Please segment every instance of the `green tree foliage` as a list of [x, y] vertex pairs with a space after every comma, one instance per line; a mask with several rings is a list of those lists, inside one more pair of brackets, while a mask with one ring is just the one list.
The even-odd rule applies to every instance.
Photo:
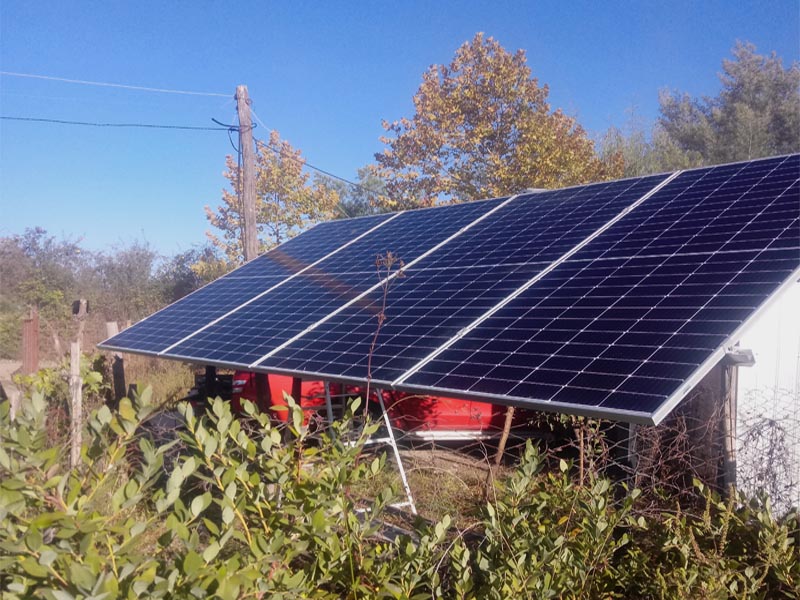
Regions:
[[43, 334], [52, 339], [56, 349], [60, 350], [60, 340], [71, 331], [71, 303], [80, 296], [91, 276], [91, 254], [84, 251], [77, 241], [55, 238], [39, 227], [26, 230], [23, 234], [0, 238], [0, 355], [7, 358], [16, 358], [15, 351], [19, 346], [21, 319], [32, 307], [37, 309]]
[[53, 339], [52, 352], [48, 344], [42, 343], [43, 357], [54, 358], [66, 348], [62, 341], [73, 338], [77, 326], [72, 317], [72, 301], [83, 297], [89, 301], [90, 313], [86, 329], [90, 337], [87, 342], [95, 341], [105, 333], [104, 321], [114, 320], [124, 322], [137, 320], [192, 291], [205, 282], [193, 269], [196, 263], [214, 254], [210, 248], [193, 249], [168, 259], [161, 256], [145, 242], [136, 240], [107, 252], [89, 252], [77, 241], [58, 239], [39, 227], [21, 234], [0, 238], [0, 357], [18, 359], [21, 320], [33, 306], [39, 311], [41, 330], [40, 340]]
[[660, 95], [660, 125], [680, 149], [700, 157], [704, 164], [716, 164], [800, 151], [800, 63], [785, 68], [780, 58], [773, 53], [767, 56], [757, 54], [755, 45], [738, 41], [732, 50], [733, 60], [724, 60], [719, 78], [723, 88], [716, 97], [697, 99], [683, 93], [663, 91]]
[[696, 152], [685, 151], [674, 141], [660, 124], [656, 123], [649, 132], [642, 120], [632, 113], [627, 124], [623, 128], [611, 127], [604, 135], [599, 143], [601, 157], [605, 160], [612, 160], [619, 157], [623, 162], [623, 177], [634, 177], [702, 166], [702, 157]]
[[3, 295], [9, 298], [16, 298], [20, 304], [37, 307], [41, 313], [57, 316], [65, 312], [64, 301], [76, 292], [80, 278], [86, 268], [86, 257], [78, 242], [66, 239], [60, 240], [48, 234], [43, 228], [28, 229], [22, 234], [3, 238], [0, 248], [3, 259], [0, 263], [0, 279]]
[[386, 181], [386, 202], [392, 209], [430, 205], [441, 199], [464, 201], [515, 193], [531, 187], [552, 188], [613, 178], [619, 174], [620, 166], [615, 158], [605, 163], [595, 154], [594, 145], [580, 125], [560, 110], [552, 110], [547, 101], [549, 90], [532, 77], [523, 50], [511, 54], [492, 38], [480, 33], [460, 47], [450, 65], [433, 65], [423, 76], [422, 84], [413, 99], [415, 116], [382, 125], [390, 135], [380, 138], [388, 147], [376, 156], [376, 174]]
[[[295, 150], [287, 141], [281, 140], [277, 131], [271, 131], [268, 142], [257, 143], [256, 162], [256, 204], [257, 226], [261, 253], [289, 239], [313, 223], [332, 218], [339, 199], [335, 190], [322, 179], [311, 180], [310, 175], [304, 170], [305, 160], [299, 150]], [[222, 191], [222, 204], [213, 211], [209, 206], [205, 207], [207, 218], [213, 227], [220, 231], [220, 236], [208, 231], [207, 236], [213, 245], [222, 252], [221, 260], [230, 268], [243, 263], [243, 249], [241, 240], [242, 220], [242, 210], [239, 198], [240, 170], [233, 157], [229, 155], [226, 159], [226, 170], [223, 174], [230, 184], [230, 188]], [[201, 263], [197, 266], [200, 273], [208, 266], [212, 272], [220, 267], [214, 264], [206, 265]]]
[[181, 252], [169, 258], [162, 260], [156, 271], [156, 277], [160, 284], [162, 300], [166, 303], [172, 303], [198, 288], [205, 283], [193, 267], [207, 255], [210, 249], [199, 247], [187, 251]]
[[356, 185], [351, 185], [328, 178], [326, 182], [338, 193], [339, 201], [336, 207], [335, 218], [350, 218], [375, 214], [388, 210], [383, 201], [386, 195], [386, 186], [384, 181], [376, 174], [374, 165], [359, 168]]
[[101, 253], [96, 256], [95, 263], [100, 286], [97, 302], [109, 320], [138, 320], [163, 305], [159, 283], [154, 275], [159, 255], [152, 247], [142, 241], [135, 241], [128, 246], [117, 248], [109, 253]]
[[246, 401], [246, 420], [235, 419], [228, 404], [216, 399], [203, 416], [182, 405], [180, 444], [157, 445], [143, 430], [155, 413], [148, 394], [121, 401], [117, 412], [101, 406], [89, 417], [79, 466], [67, 468], [63, 448], [48, 437], [46, 388], [39, 388], [23, 404], [16, 422], [10, 421], [7, 402], [0, 403], [0, 594], [5, 598], [248, 598], [558, 598], [578, 600], [696, 598], [796, 598], [800, 589], [799, 526], [795, 512], [777, 521], [766, 503], [758, 504], [736, 495], [726, 502], [700, 489], [706, 507], [697, 514], [669, 511], [661, 516], [636, 512], [637, 492], [618, 489], [607, 479], [592, 476], [581, 486], [567, 461], [553, 471], [529, 441], [517, 469], [499, 483], [469, 532], [454, 530], [448, 515], [433, 523], [417, 520], [406, 533], [385, 534], [386, 508], [396, 495], [384, 483], [385, 458], [363, 453], [366, 436], [376, 431], [373, 425], [356, 434], [352, 420], [357, 404], [328, 432], [314, 432], [304, 421], [303, 411], [288, 398], [290, 416], [283, 432]]

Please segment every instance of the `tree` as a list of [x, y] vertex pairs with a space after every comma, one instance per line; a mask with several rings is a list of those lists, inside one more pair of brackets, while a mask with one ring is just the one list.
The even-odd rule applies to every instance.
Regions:
[[77, 241], [65, 239], [59, 240], [49, 235], [42, 227], [28, 228], [22, 235], [11, 236], [7, 250], [16, 245], [19, 260], [14, 277], [5, 279], [4, 290], [15, 303], [17, 311], [25, 311], [25, 307], [35, 307], [38, 311], [41, 323], [51, 336], [55, 354], [60, 356], [62, 350], [61, 339], [71, 333], [71, 302], [84, 295], [90, 276], [91, 253], [84, 252]]
[[135, 321], [162, 307], [165, 303], [161, 287], [155, 275], [160, 256], [147, 242], [135, 240], [129, 245], [114, 248], [112, 252], [98, 254], [95, 261], [95, 267], [100, 279], [100, 292], [97, 299], [98, 307], [106, 319], [124, 321], [131, 320]]
[[510, 54], [494, 39], [480, 33], [460, 47], [450, 65], [432, 65], [423, 76], [422, 84], [413, 99], [415, 110], [414, 117], [383, 124], [384, 129], [392, 135], [380, 138], [388, 147], [376, 156], [376, 173], [386, 181], [387, 202], [392, 209], [430, 205], [444, 199], [463, 201], [515, 193], [531, 187], [553, 188], [611, 178], [618, 175], [621, 165], [616, 159], [604, 164], [595, 153], [593, 143], [578, 123], [559, 110], [552, 111], [547, 101], [549, 89], [532, 76], [523, 50]]
[[623, 166], [622, 177], [637, 177], [645, 175], [691, 168], [702, 165], [702, 158], [697, 152], [684, 150], [673, 140], [658, 122], [649, 130], [644, 120], [636, 113], [635, 109], [630, 109], [627, 123], [622, 128], [611, 127], [599, 141], [600, 155], [603, 160], [612, 160], [621, 158]]
[[800, 65], [796, 63], [786, 69], [774, 52], [768, 56], [756, 55], [756, 47], [749, 43], [737, 42], [732, 51], [734, 60], [723, 60], [723, 70], [719, 77], [723, 87], [717, 97], [696, 99], [685, 93], [662, 91], [659, 98], [661, 114], [659, 122], [671, 139], [684, 151], [697, 153], [705, 164], [714, 164], [796, 152], [800, 149]]
[[[268, 143], [258, 142], [256, 156], [256, 207], [260, 252], [263, 252], [295, 235], [312, 223], [332, 217], [338, 198], [336, 191], [319, 179], [309, 183], [309, 174], [304, 171], [305, 162], [299, 150], [295, 150], [288, 142], [281, 140], [277, 131], [271, 131]], [[242, 214], [239, 198], [239, 168], [231, 155], [226, 158], [227, 170], [222, 174], [230, 183], [231, 189], [222, 191], [222, 203], [215, 212], [209, 206], [205, 207], [207, 217], [211, 224], [222, 232], [220, 237], [208, 231], [208, 236], [213, 245], [222, 251], [229, 266], [235, 266], [244, 262], [241, 238]]]
[[331, 187], [338, 194], [339, 200], [334, 218], [350, 218], [378, 214], [388, 209], [383, 201], [386, 194], [386, 183], [376, 174], [373, 164], [358, 169], [357, 180], [354, 185], [335, 180], [331, 178], [321, 177], [327, 186]]

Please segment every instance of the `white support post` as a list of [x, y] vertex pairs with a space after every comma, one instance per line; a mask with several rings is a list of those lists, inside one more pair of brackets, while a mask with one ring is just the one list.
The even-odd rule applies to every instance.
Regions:
[[410, 508], [413, 514], [417, 516], [417, 512], [411, 491], [396, 441], [393, 430], [383, 399], [383, 390], [377, 388], [376, 391], [381, 409], [384, 422], [386, 426], [388, 435], [388, 442], [393, 451], [398, 469], [407, 497], [407, 504]]

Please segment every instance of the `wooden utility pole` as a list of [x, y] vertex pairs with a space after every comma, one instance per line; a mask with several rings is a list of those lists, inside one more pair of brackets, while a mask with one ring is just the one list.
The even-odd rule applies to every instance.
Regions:
[[239, 147], [241, 155], [240, 187], [239, 191], [242, 215], [242, 240], [245, 262], [250, 261], [258, 255], [258, 244], [256, 220], [255, 162], [251, 114], [247, 86], [239, 85], [236, 90], [236, 97], [239, 126]]

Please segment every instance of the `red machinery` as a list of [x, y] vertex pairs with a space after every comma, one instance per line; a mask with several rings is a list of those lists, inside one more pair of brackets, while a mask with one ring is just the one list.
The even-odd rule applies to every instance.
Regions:
[[[491, 436], [501, 430], [505, 416], [505, 407], [488, 403], [444, 397], [412, 395], [400, 392], [384, 392], [384, 401], [393, 427], [401, 431], [412, 434], [422, 439], [438, 440], [457, 439], [477, 439]], [[299, 403], [306, 413], [306, 422], [314, 412], [325, 416], [325, 391], [323, 381], [301, 381]], [[233, 374], [231, 401], [235, 411], [241, 411], [241, 399], [246, 398], [255, 402], [258, 397], [255, 372], [237, 371]], [[271, 374], [267, 377], [269, 389], [267, 396], [271, 407], [287, 406], [283, 395], [295, 396], [297, 390], [293, 390], [293, 377]], [[330, 392], [334, 399], [363, 396], [363, 388], [331, 383]], [[275, 419], [283, 421], [287, 420], [288, 412], [279, 410], [275, 412]]]

